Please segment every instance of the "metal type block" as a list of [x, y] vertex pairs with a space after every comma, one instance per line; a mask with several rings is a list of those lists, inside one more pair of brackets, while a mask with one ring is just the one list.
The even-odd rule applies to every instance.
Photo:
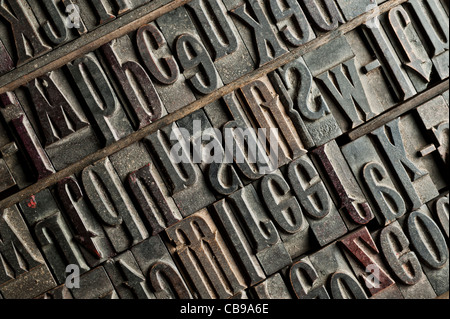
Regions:
[[152, 80], [149, 75], [140, 62], [132, 41], [128, 35], [114, 40], [102, 46], [99, 51], [104, 59], [105, 68], [109, 69], [116, 82], [118, 89], [124, 96], [127, 113], [132, 120], [133, 127], [137, 130], [146, 126], [156, 121], [167, 114], [167, 112]]
[[379, 250], [367, 228], [363, 227], [353, 232], [338, 241], [342, 247], [345, 255], [354, 272], [358, 278], [362, 278], [365, 287], [367, 287], [368, 295], [371, 299], [404, 299], [404, 298], [395, 282], [388, 273], [379, 253]]
[[390, 122], [385, 126], [377, 129], [371, 133], [377, 143], [383, 151], [384, 157], [393, 169], [393, 171], [407, 197], [409, 203], [413, 210], [420, 208], [425, 203], [437, 197], [439, 194], [437, 186], [440, 188], [447, 183], [442, 179], [442, 173], [436, 168], [432, 158], [423, 158], [418, 155], [419, 152], [426, 143], [423, 138], [415, 123], [412, 115], [407, 115]]
[[267, 208], [268, 214], [276, 227], [284, 246], [292, 259], [300, 256], [311, 250], [312, 242], [310, 235], [310, 226], [293, 191], [281, 173], [280, 171], [264, 176], [260, 181], [256, 182], [255, 188], [258, 190], [262, 200]]
[[66, 268], [69, 265], [77, 265], [81, 274], [91, 269], [86, 263], [70, 230], [49, 189], [46, 189], [20, 202], [19, 206], [31, 230], [34, 234], [46, 260], [49, 266], [52, 270], [59, 284], [65, 283], [67, 275]]
[[370, 44], [368, 44], [364, 34], [360, 29], [357, 29], [346, 33], [345, 38], [355, 55], [354, 61], [356, 66], [357, 71], [365, 90], [365, 93], [374, 113], [378, 115], [394, 107], [398, 104], [398, 101], [396, 93], [388, 79], [385, 70], [382, 66], [382, 61], [377, 59], [375, 51]]
[[223, 235], [230, 244], [230, 250], [238, 261], [243, 275], [248, 286], [254, 286], [266, 279], [266, 276], [263, 269], [255, 255], [254, 250], [242, 227], [238, 218], [234, 212], [237, 209], [231, 201], [226, 199], [223, 199], [214, 204], [212, 209], [216, 215], [213, 215], [218, 222], [217, 222], [223, 229]]
[[[236, 91], [213, 103], [206, 106], [204, 110], [213, 126], [221, 131], [225, 141], [224, 146], [228, 165], [233, 159], [235, 168], [244, 186], [275, 170], [273, 163], [276, 163], [276, 156], [269, 156], [267, 148], [267, 141], [263, 142], [258, 137], [263, 137], [267, 140], [267, 136], [256, 133], [250, 121], [245, 114], [242, 107], [241, 92]], [[233, 187], [228, 190], [233, 192]]]
[[323, 173], [322, 175], [325, 183], [330, 191], [330, 194], [339, 210], [344, 221], [349, 230], [353, 230], [359, 226], [368, 224], [374, 217], [372, 210], [365, 197], [341, 151], [335, 140], [319, 147], [313, 151], [313, 160]]
[[310, 19], [312, 26], [320, 32], [332, 31], [338, 28], [340, 24], [345, 22], [344, 18], [339, 10], [338, 3], [337, 5], [336, 0], [323, 0], [319, 1], [315, 0], [304, 0], [300, 2], [302, 4], [305, 11]]
[[379, 244], [382, 253], [393, 275], [399, 289], [405, 299], [431, 299], [436, 298], [436, 294], [423, 272], [421, 265], [415, 253], [410, 250], [410, 242], [403, 231], [399, 223], [397, 221], [374, 233], [372, 235]]
[[346, 38], [342, 36], [330, 41], [325, 44], [320, 46], [316, 49], [303, 55], [303, 59], [305, 63], [314, 77], [324, 73], [329, 70], [344, 62], [348, 61], [355, 57], [355, 54]]
[[353, 19], [362, 14], [377, 7], [377, 1], [373, 0], [336, 0], [336, 1], [344, 16], [347, 21], [353, 20]]
[[339, 245], [335, 242], [308, 256], [311, 264], [318, 273], [318, 277], [315, 283], [317, 285], [322, 285], [328, 288], [331, 298], [336, 299], [368, 299], [364, 286], [359, 282], [338, 246]]
[[54, 47], [58, 46], [73, 40], [87, 32], [87, 29], [79, 14], [80, 13], [80, 9], [76, 7], [76, 0], [44, 0], [40, 1], [26, 0], [32, 9], [35, 16], [39, 24], [39, 28], [38, 30], [42, 35], [44, 39]]
[[24, 165], [27, 161], [23, 153], [19, 149], [15, 142], [10, 142], [0, 148], [0, 153], [2, 158], [6, 164], [8, 169], [18, 188], [22, 189], [32, 184], [33, 180], [33, 175], [28, 165]]
[[446, 195], [442, 196], [435, 200], [431, 202], [427, 203], [428, 209], [433, 213], [433, 217], [435, 221], [437, 221], [444, 235], [447, 239], [447, 243], [449, 240], [449, 209], [450, 211], [449, 202], [449, 194]]
[[190, 13], [211, 57], [224, 84], [230, 83], [255, 69], [255, 64], [248, 51], [222, 0], [195, 0], [186, 4], [186, 8]]
[[253, 60], [259, 68], [260, 67], [288, 52], [288, 48], [284, 44], [278, 31], [275, 25], [271, 24], [267, 8], [261, 0], [238, 0], [236, 1], [224, 1], [225, 5], [231, 14], [244, 43], [247, 47]]
[[4, 159], [0, 158], [0, 193], [4, 192], [13, 187], [17, 184], [16, 183], [12, 174], [9, 169], [7, 164]]
[[376, 17], [365, 23], [362, 27], [365, 37], [367, 41], [373, 50], [378, 61], [394, 91], [395, 92], [396, 100], [400, 102], [408, 99], [415, 95], [417, 92], [405, 69], [402, 67], [402, 63], [395, 50], [386, 32], [381, 25], [380, 20], [381, 20], [390, 13], [386, 13]]
[[120, 299], [112, 284], [103, 266], [100, 266], [84, 274], [79, 277], [79, 288], [75, 288], [71, 289], [74, 299], [82, 299], [86, 300], [93, 299]]
[[132, 126], [127, 118], [125, 113], [109, 80], [94, 53], [90, 53], [66, 65], [70, 71], [82, 98], [84, 105], [94, 119], [97, 128], [102, 138], [103, 145], [109, 145], [133, 132]]
[[210, 186], [215, 192], [217, 198], [219, 199], [231, 194], [244, 186], [241, 181], [232, 162], [227, 162], [227, 154], [223, 145], [224, 137], [220, 130], [212, 126], [204, 110], [198, 110], [192, 114], [183, 118], [182, 120], [177, 121], [178, 126], [182, 131], [186, 130], [186, 137], [184, 137], [192, 151], [191, 157], [194, 163], [198, 164]]
[[423, 0], [411, 0], [405, 5], [410, 13], [412, 22], [416, 29], [422, 42], [427, 44], [426, 47], [428, 54], [432, 61], [435, 70], [441, 80], [445, 79], [449, 77], [449, 21], [448, 14], [445, 13], [445, 7], [449, 7], [436, 0], [425, 1]]
[[109, 277], [120, 299], [155, 299], [155, 297], [148, 287], [148, 284], [145, 277], [142, 273], [131, 251], [126, 251], [126, 252], [107, 261], [104, 265], [105, 270]]
[[0, 76], [14, 69], [15, 65], [2, 40], [0, 40]]
[[2, 210], [0, 214], [0, 236], [2, 239], [0, 243], [0, 266], [0, 291], [5, 299], [28, 299], [39, 295], [57, 286], [57, 285], [44, 260], [16, 206]]
[[107, 158], [85, 168], [82, 173], [82, 181], [86, 194], [94, 208], [95, 214], [99, 218], [104, 229], [116, 252], [122, 252], [139, 243], [148, 237], [148, 233], [120, 179], [113, 167], [110, 160]]
[[368, 88], [368, 84], [364, 76], [359, 72], [357, 68], [355, 55], [349, 43], [345, 37], [340, 37], [329, 42], [315, 50], [304, 55], [303, 57], [306, 64], [320, 86], [328, 104], [342, 131], [345, 132], [360, 125], [374, 117], [380, 111], [374, 107], [375, 102], [369, 99], [367, 94]]
[[165, 245], [159, 236], [154, 236], [133, 247], [131, 250], [152, 292], [153, 292], [157, 299], [192, 299], [193, 297], [185, 281]]
[[444, 236], [439, 227], [433, 219], [431, 213], [425, 204], [419, 209], [404, 217], [400, 222], [411, 243], [411, 250], [414, 251], [419, 258], [424, 272], [438, 297], [449, 290], [449, 250]]
[[136, 8], [144, 4], [151, 2], [153, 0], [76, 0], [76, 4], [79, 5], [81, 17], [87, 28], [90, 31], [117, 18], [117, 17], [131, 11]]
[[278, 242], [267, 248], [256, 253], [256, 256], [262, 267], [264, 271], [267, 275], [271, 275], [285, 267], [292, 264], [292, 260], [286, 248], [280, 239]]
[[147, 149], [143, 143], [139, 141], [128, 146], [120, 150], [113, 154], [108, 157], [112, 164], [120, 179], [124, 185], [128, 179], [130, 173], [136, 171], [152, 162], [151, 157]]
[[245, 300], [250, 299], [246, 291], [244, 290], [240, 292], [233, 296], [234, 297], [228, 298], [231, 300]]
[[51, 50], [51, 47], [47, 45], [38, 30], [38, 23], [32, 10], [26, 1], [27, 0], [7, 0], [1, 2], [0, 9], [0, 24], [1, 36], [3, 43], [11, 56], [15, 66], [20, 66], [43, 54], [44, 54]]
[[448, 106], [450, 105], [449, 98], [450, 91], [448, 90], [442, 94], [443, 97], [445, 101]]
[[76, 177], [72, 176], [59, 181], [56, 187], [57, 196], [55, 196], [59, 201], [68, 223], [71, 227], [75, 239], [78, 243], [82, 253], [86, 261], [90, 267], [96, 267], [107, 259], [115, 254], [114, 250], [107, 236], [100, 223], [95, 216], [95, 210], [91, 207], [86, 194]]
[[321, 95], [319, 90], [313, 79], [313, 76], [301, 57], [300, 57], [268, 75], [276, 92], [279, 96], [282, 104], [287, 108], [288, 114], [292, 121], [306, 149], [310, 149], [316, 145], [321, 145], [341, 135], [342, 133], [325, 100]]
[[347, 228], [332, 200], [320, 176], [309, 157], [306, 155], [289, 164], [287, 170], [287, 174], [289, 182], [301, 206], [315, 238], [322, 247], [328, 244], [347, 233]]
[[[425, 146], [420, 152], [422, 157], [425, 157], [437, 151], [446, 167], [448, 166], [449, 160], [449, 119], [449, 108], [443, 96], [439, 96], [416, 108], [416, 112], [420, 118], [420, 122], [424, 125], [422, 127], [426, 129], [428, 134], [424, 134], [425, 139], [430, 142], [429, 147]], [[441, 190], [442, 183], [437, 187]]]
[[268, 278], [263, 282], [253, 287], [253, 292], [257, 295], [258, 299], [293, 299], [282, 277], [278, 272], [272, 276]]
[[213, 299], [217, 298], [224, 299], [232, 297], [241, 291], [246, 288], [245, 281], [240, 272], [235, 260], [221, 235], [215, 225], [207, 210], [203, 209], [171, 227], [165, 230], [170, 240], [170, 245], [169, 249], [173, 255], [179, 258], [188, 275], [193, 285], [194, 294], [202, 299]]
[[26, 115], [22, 114], [17, 118], [11, 120], [11, 124], [15, 136], [17, 136], [19, 146], [24, 154], [26, 155], [28, 162], [31, 166], [36, 179], [39, 180], [43, 179], [55, 173], [55, 170], [47, 154], [40, 143]]
[[[170, 190], [170, 193], [180, 211], [181, 215], [185, 217], [211, 204], [215, 201], [215, 197], [213, 193], [209, 188], [203, 175], [199, 167], [192, 163], [188, 145], [181, 134], [177, 125], [174, 123], [145, 138], [146, 145], [153, 156], [156, 165], [162, 174], [163, 179]], [[176, 154], [178, 158], [174, 158], [173, 154]]]
[[253, 185], [249, 185], [244, 188], [239, 190], [228, 197], [222, 205], [227, 204], [230, 211], [234, 215], [248, 240], [253, 252], [264, 271], [266, 275], [271, 275], [292, 263], [290, 256], [282, 242], [279, 234], [273, 222], [270, 220], [269, 215], [265, 209]]
[[101, 148], [101, 144], [80, 103], [68, 80], [61, 69], [59, 69], [33, 80], [26, 85], [27, 89], [21, 88], [15, 91], [18, 100], [37, 133], [44, 148], [56, 170], [60, 170], [76, 162], [93, 153]]
[[[222, 106], [222, 110], [218, 112], [221, 121], [227, 116], [223, 116], [224, 111], [228, 113], [229, 120], [221, 127], [226, 140], [226, 151], [233, 156], [234, 162], [241, 175], [242, 183], [247, 184], [262, 177], [266, 174], [274, 171], [279, 163], [279, 154], [269, 148], [267, 144], [272, 139], [272, 148], [278, 147], [280, 152], [280, 145], [274, 145], [279, 143], [273, 140], [277, 134], [276, 130], [267, 132], [257, 130], [258, 125], [253, 123], [244, 110], [245, 101], [241, 91], [237, 90], [235, 92], [225, 95], [221, 101], [213, 106], [212, 110]], [[217, 114], [217, 110], [212, 112]]]
[[[13, 93], [8, 93], [0, 95], [0, 112], [2, 116], [2, 120], [0, 122], [0, 154], [1, 178], [2, 180], [0, 188], [1, 189], [0, 193], [9, 189], [10, 189], [16, 185], [20, 189], [24, 188], [32, 183], [31, 172], [28, 174], [28, 167], [21, 164], [26, 160], [23, 155], [20, 153], [16, 143], [11, 140], [12, 132], [8, 127], [8, 123], [12, 117], [17, 117], [17, 115], [23, 114], [23, 111], [19, 105], [17, 99]], [[8, 53], [5, 50], [6, 55], [0, 58], [2, 62], [1, 64], [9, 69], [13, 64]], [[2, 43], [0, 40], [0, 54], [3, 54], [2, 49]]]
[[184, 75], [196, 94], [200, 96], [208, 94], [223, 86], [223, 82], [213, 61], [199, 35], [192, 20], [189, 15], [185, 7], [180, 7], [164, 15], [156, 20], [158, 26], [172, 50], [176, 55]]
[[169, 192], [154, 164], [151, 162], [141, 168], [133, 171], [128, 175], [126, 183], [132, 195], [145, 218], [144, 219], [147, 223], [152, 236], [156, 235], [182, 219], [182, 217], [173, 199], [169, 196]]
[[35, 299], [45, 299], [60, 300], [73, 299], [72, 293], [70, 291], [65, 285], [61, 285], [48, 291], [41, 295], [34, 298]]
[[362, 189], [366, 197], [379, 225], [384, 226], [396, 220], [405, 214], [407, 209], [405, 201], [395, 186], [390, 174], [388, 174], [388, 170], [376, 149], [369, 136], [364, 136], [343, 146], [341, 150], [354, 175]]
[[[188, 84], [184, 75], [180, 73], [180, 68], [164, 36], [161, 31], [154, 22], [144, 25], [139, 28], [136, 33], [128, 34], [135, 45], [135, 52], [139, 53], [140, 59], [153, 80], [153, 83], [168, 113], [172, 113], [195, 101], [196, 99]], [[177, 91], [177, 95], [172, 93]]]
[[277, 142], [278, 146], [278, 163], [274, 163], [276, 168], [282, 166], [306, 153], [304, 144], [293, 122], [289, 116], [288, 106], [282, 104], [279, 96], [275, 91], [268, 78], [265, 76], [241, 88], [243, 99], [243, 104], [249, 118], [255, 120], [254, 129], [261, 129], [265, 130], [265, 134], [266, 140], [272, 153], [274, 150], [275, 146], [272, 140], [274, 132], [272, 130], [276, 131]]
[[308, 257], [306, 256], [292, 265], [289, 270], [289, 279], [295, 294], [298, 299], [331, 299], [324, 285], [319, 280], [319, 275]]

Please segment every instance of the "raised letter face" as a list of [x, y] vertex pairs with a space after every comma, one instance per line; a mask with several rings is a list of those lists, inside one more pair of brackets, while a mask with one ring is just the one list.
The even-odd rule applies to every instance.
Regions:
[[202, 210], [166, 230], [166, 232], [173, 246], [171, 249], [173, 255], [177, 255], [180, 259], [194, 285], [195, 290], [203, 299], [230, 298], [245, 288], [245, 282], [230, 252], [221, 235], [218, 231], [207, 210]]
[[5, 298], [17, 299], [26, 298], [32, 298], [53, 288], [57, 285], [44, 260], [16, 206], [1, 211], [0, 216], [0, 254], [1, 258], [0, 269], [0, 291]]

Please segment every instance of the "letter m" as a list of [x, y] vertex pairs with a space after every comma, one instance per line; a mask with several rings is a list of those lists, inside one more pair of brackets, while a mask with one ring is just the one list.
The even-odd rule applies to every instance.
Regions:
[[24, 273], [41, 264], [39, 255], [37, 255], [29, 248], [35, 247], [30, 235], [27, 236], [27, 229], [25, 223], [21, 219], [17, 210], [11, 209], [6, 209], [0, 213], [0, 284], [4, 283]]

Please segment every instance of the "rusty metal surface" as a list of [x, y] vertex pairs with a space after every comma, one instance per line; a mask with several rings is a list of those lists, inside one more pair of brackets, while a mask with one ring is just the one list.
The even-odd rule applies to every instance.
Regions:
[[448, 155], [448, 90], [449, 22], [448, 2], [436, 0], [343, 1], [339, 0], [93, 0], [0, 1], [0, 299], [427, 299], [448, 297], [449, 254]]

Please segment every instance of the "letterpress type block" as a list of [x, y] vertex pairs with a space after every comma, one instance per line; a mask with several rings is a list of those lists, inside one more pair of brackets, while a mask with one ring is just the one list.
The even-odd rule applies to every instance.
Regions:
[[82, 182], [87, 195], [104, 229], [116, 252], [121, 252], [142, 241], [148, 237], [148, 232], [146, 229], [120, 179], [113, 167], [110, 160], [106, 158], [84, 169], [82, 173]]
[[56, 198], [60, 201], [60, 205], [68, 223], [71, 227], [75, 238], [87, 263], [92, 267], [97, 266], [108, 258], [115, 254], [115, 252], [105, 232], [102, 227], [101, 223], [95, 216], [95, 210], [91, 207], [85, 191], [75, 176], [70, 176], [58, 182], [56, 189]]
[[77, 265], [81, 274], [90, 269], [86, 263], [77, 244], [73, 235], [55, 201], [49, 189], [47, 189], [29, 197], [18, 204], [30, 228], [33, 232], [42, 251], [59, 284], [65, 283], [66, 277], [66, 267], [69, 265]]
[[[195, 97], [188, 84], [185, 77], [180, 71], [180, 67], [175, 58], [174, 54], [161, 31], [154, 22], [144, 25], [139, 28], [136, 33], [130, 35], [132, 41], [135, 41], [140, 58], [154, 81], [153, 83], [167, 111], [171, 113], [195, 101]], [[178, 92], [178, 94], [173, 94], [173, 92]]]
[[254, 62], [222, 0], [195, 0], [186, 4], [186, 8], [191, 15], [194, 23], [205, 45], [224, 84], [227, 84], [254, 70], [255, 67]]
[[164, 180], [170, 189], [170, 193], [178, 207], [182, 216], [186, 217], [200, 209], [205, 207], [215, 201], [215, 197], [213, 193], [207, 185], [204, 177], [199, 167], [193, 163], [190, 154], [190, 148], [186, 141], [181, 134], [177, 125], [174, 123], [145, 138], [146, 145], [150, 152], [153, 156], [156, 164], [162, 174]]
[[429, 210], [433, 213], [433, 217], [435, 221], [437, 221], [442, 230], [444, 235], [447, 239], [447, 243], [449, 239], [449, 213], [450, 209], [449, 204], [449, 194], [447, 193], [446, 195], [442, 196], [437, 199], [432, 201], [427, 204]]
[[349, 230], [353, 230], [360, 225], [367, 225], [374, 217], [373, 212], [366, 199], [343, 155], [335, 140], [324, 145], [319, 147], [313, 151], [316, 167], [320, 167], [319, 171], [323, 172], [323, 179], [328, 186], [331, 196], [335, 202]]
[[268, 214], [276, 227], [282, 241], [291, 258], [293, 259], [302, 255], [311, 249], [312, 243], [309, 223], [293, 191], [281, 173], [277, 170], [276, 172], [265, 176], [259, 181], [255, 182], [255, 186], [258, 190], [262, 200], [267, 208]]
[[437, 296], [439, 296], [449, 290], [449, 250], [444, 236], [436, 223], [433, 219], [431, 213], [425, 204], [419, 209], [404, 217], [401, 223], [411, 243], [411, 250], [414, 251], [419, 258], [424, 272], [432, 286]]
[[0, 269], [0, 290], [3, 296], [7, 299], [27, 299], [35, 297], [53, 288], [57, 285], [44, 260], [16, 206], [2, 210], [0, 214], [0, 236], [2, 240], [0, 243], [1, 268]]
[[339, 136], [342, 132], [332, 114], [330, 109], [327, 104], [314, 81], [312, 74], [304, 62], [302, 58], [298, 58], [268, 75], [276, 92], [279, 94], [281, 102], [286, 108], [291, 119], [302, 141], [307, 149], [311, 148], [316, 145], [321, 145]]
[[79, 277], [79, 288], [70, 289], [75, 299], [120, 299], [112, 284], [103, 266], [100, 266], [86, 273]]
[[405, 299], [432, 299], [436, 297], [434, 290], [424, 273], [417, 256], [410, 248], [410, 242], [403, 231], [399, 223], [397, 221], [378, 231], [372, 235], [379, 244], [382, 253], [389, 267], [399, 289]]
[[215, 192], [217, 198], [221, 198], [234, 192], [243, 186], [238, 174], [233, 164], [233, 160], [231, 156], [227, 157], [226, 151], [223, 145], [224, 137], [222, 133], [219, 129], [212, 126], [204, 110], [199, 110], [177, 122], [183, 136], [191, 150], [191, 156], [193, 163], [198, 164], [210, 186]]

